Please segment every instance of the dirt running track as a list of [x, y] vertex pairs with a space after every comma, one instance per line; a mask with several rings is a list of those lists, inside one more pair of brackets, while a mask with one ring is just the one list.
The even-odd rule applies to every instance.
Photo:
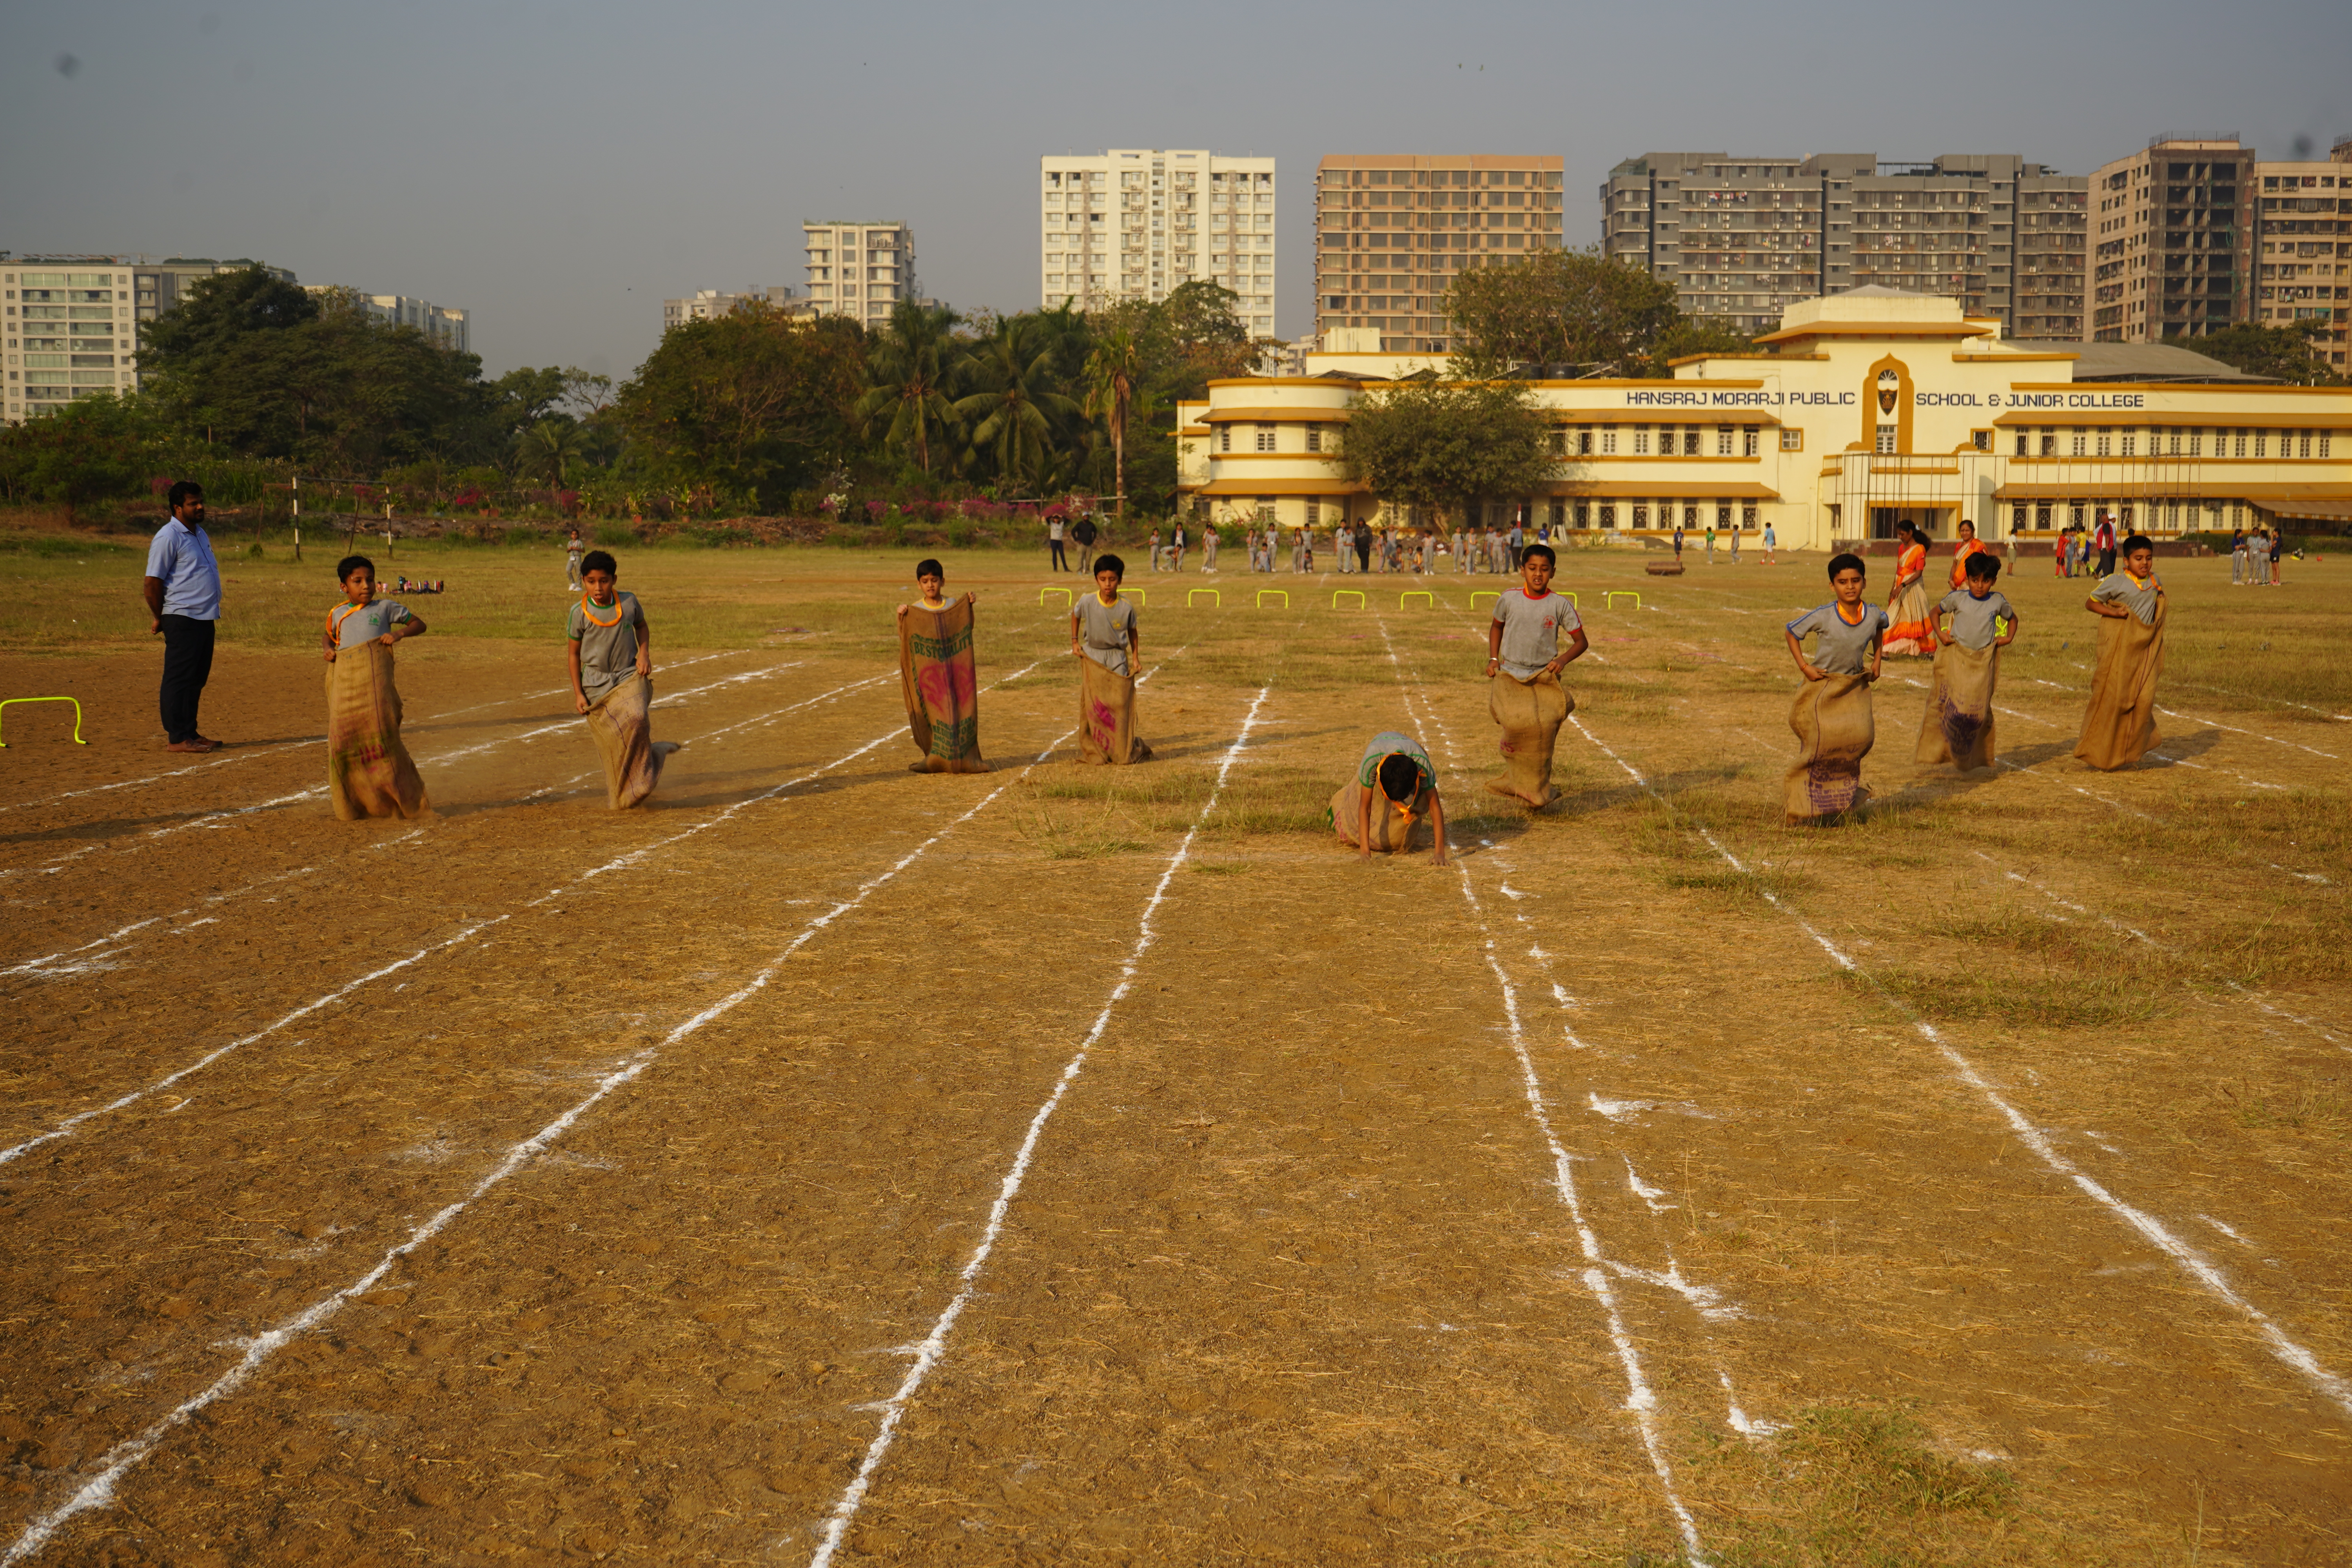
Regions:
[[[2215, 957], [2222, 931], [2342, 933], [2336, 865], [2263, 828], [2176, 850], [2165, 834], [2260, 788], [2340, 809], [2351, 731], [2202, 700], [2154, 769], [2089, 776], [2066, 761], [2080, 688], [2007, 687], [2009, 772], [1988, 784], [1912, 768], [1908, 671], [1883, 685], [1872, 784], [1895, 805], [1839, 837], [1775, 824], [1786, 672], [1696, 585], [1653, 611], [1601, 616], [1559, 763], [1570, 798], [1533, 822], [1480, 795], [1493, 741], [1468, 615], [1209, 612], [1153, 617], [1141, 724], [1160, 760], [1116, 778], [1071, 762], [1072, 692], [1058, 616], [1010, 616], [985, 633], [987, 776], [911, 776], [893, 665], [874, 639], [667, 658], [656, 734], [688, 741], [651, 811], [606, 814], [593, 753], [543, 664], [487, 644], [403, 668], [410, 740], [439, 813], [425, 824], [335, 824], [320, 798], [315, 660], [226, 658], [206, 719], [271, 742], [184, 760], [133, 743], [11, 752], [0, 817], [1, 987], [18, 1024], [0, 1051], [0, 1552], [9, 1562], [195, 1564], [591, 1560], [931, 1563], [1739, 1562], [2352, 1563], [2352, 1193], [2343, 1159], [2352, 1014], [2341, 979], [2247, 984]], [[1360, 867], [1315, 826], [1369, 732], [1395, 726], [1428, 740], [1467, 853]], [[1853, 1409], [1905, 1414], [1934, 1464], [2009, 1480], [1998, 1505], [1925, 1519], [1825, 1492], [1796, 1441]], [[1969, 973], [1992, 998], [1974, 1018], [1928, 1017], [1917, 979]], [[147, 659], [67, 667], [82, 690], [145, 686]]]

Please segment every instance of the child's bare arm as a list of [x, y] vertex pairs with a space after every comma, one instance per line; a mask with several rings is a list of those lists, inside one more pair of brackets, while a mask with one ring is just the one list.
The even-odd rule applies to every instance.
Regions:
[[635, 665], [636, 674], [643, 679], [650, 679], [654, 672], [650, 651], [650, 625], [640, 613], [635, 625], [637, 646]]
[[1490, 619], [1488, 626], [1489, 657], [1488, 663], [1490, 675], [1499, 669], [1499, 651], [1502, 636], [1502, 622]]
[[1549, 668], [1555, 675], [1563, 668], [1583, 655], [1588, 650], [1589, 641], [1584, 628], [1580, 625], [1570, 629], [1570, 636], [1572, 641], [1567, 651], [1559, 655], [1550, 662]]
[[1369, 860], [1370, 857], [1370, 837], [1373, 792], [1370, 787], [1360, 788], [1357, 816], [1358, 832], [1356, 837], [1360, 860]]
[[582, 679], [581, 644], [576, 638], [568, 642], [569, 676], [575, 700], [576, 711], [583, 714], [588, 712], [590, 705], [585, 696]]
[[1870, 647], [1871, 657], [1867, 678], [1868, 681], [1874, 682], [1881, 677], [1882, 647], [1885, 632], [1882, 628], [1872, 637]]
[[407, 638], [423, 635], [428, 629], [422, 619], [412, 616], [406, 620], [388, 628], [383, 639], [388, 646]]
[[1807, 680], [1816, 680], [1823, 679], [1823, 673], [1811, 663], [1806, 658], [1800, 641], [1793, 632], [1790, 632], [1784, 626], [1784, 637], [1790, 653], [1796, 666]]
[[2015, 639], [2021, 626], [2021, 618], [2012, 606], [2007, 617], [2007, 630], [1995, 638], [1994, 647], [2007, 647]]
[[1434, 837], [1434, 845], [1432, 865], [1441, 867], [1447, 865], [1447, 851], [1446, 834], [1441, 796], [1433, 786], [1431, 794], [1431, 818]]

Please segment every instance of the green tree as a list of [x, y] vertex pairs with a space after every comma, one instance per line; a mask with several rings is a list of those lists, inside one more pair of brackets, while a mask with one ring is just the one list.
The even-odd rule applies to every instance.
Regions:
[[541, 481], [559, 489], [564, 485], [570, 471], [586, 461], [589, 442], [583, 426], [568, 417], [547, 417], [533, 425], [517, 438], [516, 471], [519, 478]]
[[1018, 489], [1024, 479], [1043, 477], [1053, 444], [1054, 422], [1079, 414], [1077, 401], [1053, 387], [1053, 350], [1033, 317], [1020, 316], [1001, 321], [992, 335], [979, 345], [971, 363], [971, 376], [982, 388], [953, 404], [955, 417], [969, 423], [972, 450], [992, 460], [1000, 485]]
[[1517, 363], [1593, 366], [1616, 374], [1646, 374], [1655, 351], [1684, 321], [1673, 284], [1629, 264], [1603, 258], [1596, 248], [1577, 251], [1546, 248], [1504, 265], [1465, 270], [1448, 291], [1445, 307], [1456, 333], [1457, 361], [1470, 375], [1489, 376]]
[[945, 308], [925, 306], [910, 299], [898, 302], [887, 327], [870, 348], [867, 363], [868, 384], [856, 409], [862, 428], [882, 426], [884, 442], [913, 452], [919, 467], [928, 475], [931, 468], [930, 444], [932, 429], [944, 426], [954, 416], [946, 391], [958, 357], [953, 334], [956, 315]]
[[1363, 482], [1382, 500], [1427, 508], [1438, 521], [1480, 497], [1525, 495], [1554, 475], [1557, 466], [1544, 452], [1547, 429], [1525, 385], [1514, 383], [1432, 381], [1396, 382], [1367, 389], [1353, 404], [1338, 465], [1342, 476]]
[[1124, 521], [1126, 499], [1125, 444], [1129, 420], [1138, 403], [1139, 383], [1144, 368], [1142, 351], [1131, 331], [1122, 327], [1099, 338], [1085, 366], [1087, 391], [1084, 410], [1087, 416], [1107, 418], [1113, 450], [1116, 515]]
[[2242, 372], [2300, 384], [2340, 384], [2345, 378], [2333, 372], [2313, 344], [2325, 337], [2327, 328], [2320, 323], [2273, 326], [2241, 321], [2210, 335], [2192, 337], [2168, 336], [2164, 342], [2217, 360]]
[[621, 426], [656, 479], [749, 496], [772, 507], [840, 460], [849, 448], [854, 407], [862, 391], [862, 333], [831, 331], [757, 303], [723, 317], [690, 321], [671, 329], [614, 400]]
[[120, 399], [110, 394], [76, 399], [56, 413], [37, 417], [0, 433], [0, 468], [12, 498], [61, 503], [69, 527], [78, 506], [131, 492], [146, 475], [154, 457], [156, 431], [136, 399]]

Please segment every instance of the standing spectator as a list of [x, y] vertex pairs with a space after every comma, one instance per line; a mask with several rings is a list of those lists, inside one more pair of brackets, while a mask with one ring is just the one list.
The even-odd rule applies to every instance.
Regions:
[[[1775, 563], [1775, 553], [1777, 542], [1775, 530], [1773, 524], [1768, 521], [1765, 524], [1762, 531], [1763, 563], [1767, 564]], [[2012, 558], [2014, 546], [2012, 542]]]
[[2269, 578], [2270, 585], [2282, 585], [2282, 561], [2284, 543], [2283, 530], [2274, 527], [2268, 531], [2268, 549]]
[[1060, 512], [1048, 515], [1047, 531], [1049, 548], [1049, 570], [1064, 572], [1069, 571], [1065, 542], [1066, 520]]
[[1090, 514], [1082, 512], [1069, 533], [1079, 544], [1079, 556], [1076, 570], [1079, 574], [1091, 575], [1090, 568], [1094, 554], [1094, 547], [1097, 538], [1097, 529]]
[[2231, 584], [2238, 585], [2244, 582], [2249, 555], [2247, 531], [2242, 527], [2235, 527], [2232, 531], [2231, 547]]
[[1202, 532], [1202, 572], [1205, 574], [1214, 574], [1218, 571], [1217, 559], [1220, 543], [1220, 529], [1212, 521], [1204, 523]]
[[1156, 525], [1150, 532], [1147, 547], [1150, 570], [1156, 572], [1163, 570], [1163, 556], [1160, 531]]
[[1715, 561], [1716, 530], [1713, 524], [1709, 523], [1705, 530], [1704, 538], [1705, 559], [1709, 565], [1713, 564]]
[[2098, 553], [2097, 575], [2103, 579], [2114, 574], [2116, 561], [2116, 534], [2112, 521], [2108, 514], [2103, 511], [2098, 516], [2095, 543]]
[[1173, 525], [1171, 554], [1172, 570], [1180, 574], [1182, 569], [1182, 560], [1186, 545], [1186, 535], [1180, 518]]
[[1507, 536], [1509, 571], [1516, 572], [1519, 570], [1526, 543], [1524, 528], [1516, 511]]
[[582, 591], [581, 565], [584, 546], [579, 529], [576, 524], [570, 529], [566, 546], [568, 590], [576, 593]]
[[1735, 523], [1730, 530], [1729, 538], [1730, 563], [1736, 566], [1739, 562], [1741, 527]]
[[1370, 572], [1370, 559], [1371, 545], [1371, 534], [1368, 522], [1360, 521], [1354, 528], [1353, 545], [1358, 563], [1357, 571], [1360, 575]]
[[1680, 564], [1684, 543], [1684, 531], [1678, 521], [1673, 528], [1672, 540], [1675, 563]]
[[201, 487], [189, 480], [175, 481], [167, 494], [172, 515], [152, 538], [142, 588], [152, 619], [151, 633], [163, 636], [165, 649], [159, 705], [169, 752], [206, 753], [220, 744], [198, 732], [198, 707], [212, 666], [221, 595], [220, 578], [213, 547], [205, 530], [205, 508]]

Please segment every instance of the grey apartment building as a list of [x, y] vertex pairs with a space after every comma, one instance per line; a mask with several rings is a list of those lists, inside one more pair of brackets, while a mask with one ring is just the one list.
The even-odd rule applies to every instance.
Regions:
[[1958, 297], [1968, 313], [2000, 320], [2011, 338], [2071, 342], [2084, 338], [2089, 178], [2065, 175], [2011, 154], [1944, 154], [1924, 163], [1885, 163], [1873, 153], [1820, 153], [1800, 158], [1745, 157], [1716, 153], [1650, 153], [1618, 164], [1601, 189], [1604, 253], [1674, 282], [1682, 310], [1753, 331], [1770, 331], [1789, 303], [1865, 285]]
[[[5, 419], [11, 424], [58, 408], [75, 397], [138, 388], [137, 325], [175, 307], [186, 287], [200, 279], [256, 265], [248, 260], [70, 254], [34, 254], [19, 257], [0, 253], [0, 290], [5, 290], [5, 350], [7, 382]], [[289, 283], [296, 281], [292, 271], [265, 266], [263, 269]]]

